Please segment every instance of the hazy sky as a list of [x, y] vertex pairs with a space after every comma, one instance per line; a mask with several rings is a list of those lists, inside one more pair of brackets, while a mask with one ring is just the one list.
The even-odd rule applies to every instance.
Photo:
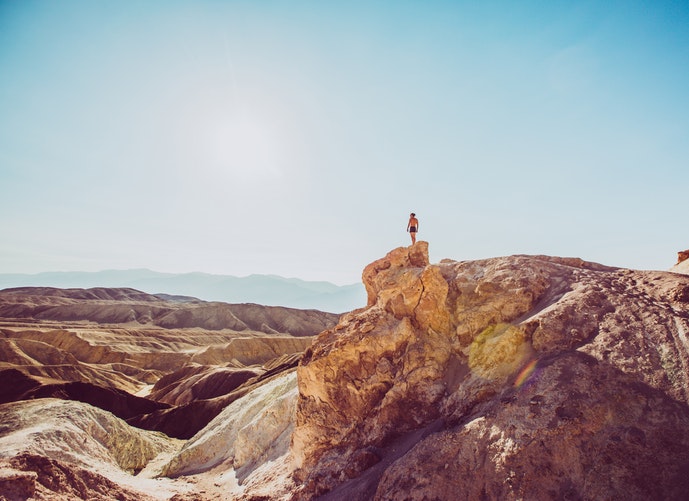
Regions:
[[346, 1], [0, 1], [0, 269], [1, 273], [146, 268], [166, 272], [198, 271], [242, 276], [260, 272], [342, 284], [358, 282], [363, 266], [410, 240], [405, 230], [409, 211], [420, 219], [419, 239], [430, 241], [431, 261], [475, 259], [522, 253], [580, 257], [610, 265], [642, 269], [667, 269], [675, 263], [676, 251], [689, 248], [689, 4], [685, 1]]

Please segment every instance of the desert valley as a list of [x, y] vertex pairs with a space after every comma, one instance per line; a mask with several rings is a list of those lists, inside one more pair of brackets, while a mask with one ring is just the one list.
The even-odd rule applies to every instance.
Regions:
[[367, 303], [342, 315], [315, 310], [202, 301], [191, 297], [146, 293], [130, 288], [65, 289], [45, 287], [20, 287], [0, 290], [0, 500], [375, 500], [599, 500], [685, 500], [689, 483], [689, 253], [670, 271], [639, 271], [601, 265], [574, 258], [518, 255], [481, 260], [429, 262], [427, 242], [410, 246], [397, 248], [362, 270]]

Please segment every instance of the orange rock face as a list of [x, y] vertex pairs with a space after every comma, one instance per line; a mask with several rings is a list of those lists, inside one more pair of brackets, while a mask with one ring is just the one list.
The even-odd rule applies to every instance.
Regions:
[[689, 248], [688, 250], [680, 251], [678, 253], [678, 260], [676, 264], [678, 264], [688, 259], [689, 259]]
[[[414, 247], [395, 249], [384, 258], [369, 265], [362, 274], [369, 298], [369, 308], [345, 316], [335, 329], [323, 332], [311, 350], [307, 351], [298, 370], [300, 394], [297, 433], [293, 435], [294, 452], [301, 467], [308, 468], [322, 451], [337, 451], [336, 455], [351, 454], [367, 444], [373, 436], [384, 438], [393, 434], [410, 430], [437, 417], [439, 400], [444, 392], [443, 376], [452, 352], [449, 333], [449, 314], [445, 306], [449, 287], [438, 267], [428, 265], [427, 242], [418, 242]], [[309, 419], [317, 413], [324, 418], [316, 421]], [[354, 465], [349, 467], [355, 473], [359, 468]]]
[[320, 334], [298, 367], [299, 396], [292, 445], [303, 500], [329, 492], [332, 499], [640, 499], [673, 499], [685, 490], [689, 471], [689, 277], [669, 273], [624, 270], [568, 258], [517, 256], [468, 262], [445, 261], [429, 264], [427, 242], [418, 242], [412, 247], [396, 249], [364, 269], [363, 278], [368, 297], [368, 307], [343, 316], [337, 326]]

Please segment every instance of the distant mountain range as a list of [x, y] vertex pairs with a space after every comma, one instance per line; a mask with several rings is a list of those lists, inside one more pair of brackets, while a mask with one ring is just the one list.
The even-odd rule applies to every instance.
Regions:
[[285, 278], [273, 275], [253, 275], [241, 277], [200, 273], [173, 274], [156, 272], [146, 269], [134, 269], [130, 270], [108, 270], [97, 272], [47, 272], [35, 274], [0, 274], [0, 289], [17, 287], [36, 286], [68, 288], [115, 287], [128, 287], [152, 294], [161, 294], [189, 296], [207, 301], [220, 301], [230, 303], [254, 303], [270, 306], [281, 306], [304, 309], [314, 309], [335, 313], [343, 313], [366, 305], [366, 293], [362, 284], [339, 286], [325, 281], [306, 281], [294, 278]]

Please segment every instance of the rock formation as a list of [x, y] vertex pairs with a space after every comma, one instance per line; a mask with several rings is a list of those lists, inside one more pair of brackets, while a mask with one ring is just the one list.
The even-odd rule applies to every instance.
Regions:
[[689, 248], [688, 250], [680, 251], [676, 254], [678, 254], [678, 260], [676, 264], [680, 264], [682, 262], [688, 259], [689, 259]]
[[676, 273], [680, 273], [689, 275], [689, 250], [688, 250], [678, 252], [678, 259], [676, 264], [669, 270]]
[[[574, 258], [511, 256], [477, 261], [429, 263], [427, 243], [418, 241], [414, 246], [396, 249], [363, 270], [368, 305], [336, 319], [313, 312], [290, 315], [257, 308], [252, 319], [235, 310], [192, 301], [170, 301], [129, 290], [0, 292], [0, 378], [0, 418], [0, 499], [99, 499], [197, 501], [220, 500], [422, 500], [683, 499], [689, 490], [689, 277], [676, 273], [637, 271], [608, 267]], [[322, 322], [328, 325], [316, 338], [291, 335], [290, 329], [311, 333]]]
[[321, 333], [302, 359], [298, 371], [299, 396], [292, 445], [301, 500], [324, 494], [324, 499], [616, 499], [679, 499], [688, 491], [689, 481], [689, 279], [676, 274], [611, 268], [574, 259], [539, 256], [515, 256], [468, 262], [443, 261], [429, 265], [425, 241], [396, 250], [365, 268], [362, 277], [368, 293], [368, 307], [343, 316], [337, 326]]

